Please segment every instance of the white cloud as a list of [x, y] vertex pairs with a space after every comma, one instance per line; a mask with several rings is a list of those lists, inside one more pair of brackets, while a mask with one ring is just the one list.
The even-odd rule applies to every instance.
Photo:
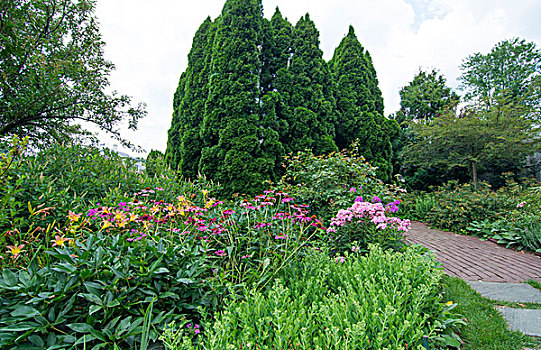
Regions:
[[[308, 12], [320, 32], [321, 47], [326, 59], [330, 59], [335, 48], [347, 32], [348, 26], [352, 24], [361, 43], [371, 53], [384, 97], [387, 115], [394, 112], [399, 108], [399, 89], [411, 81], [419, 68], [428, 69], [436, 68], [447, 77], [450, 85], [456, 87], [460, 64], [465, 57], [476, 52], [487, 52], [499, 41], [518, 36], [535, 42], [541, 47], [541, 28], [538, 24], [541, 13], [541, 2], [537, 0], [413, 0], [263, 0], [266, 18], [272, 16], [277, 5], [292, 24]], [[165, 150], [172, 112], [172, 100], [180, 75], [187, 65], [187, 57], [195, 31], [208, 15], [214, 20], [220, 13], [225, 0], [201, 0], [194, 2], [182, 0], [161, 0], [150, 3], [145, 0], [98, 0], [97, 12], [106, 46], [105, 55], [118, 67], [111, 77], [112, 88], [148, 104], [148, 117], [141, 121], [138, 132], [126, 132], [125, 136], [149, 150], [154, 149]]]

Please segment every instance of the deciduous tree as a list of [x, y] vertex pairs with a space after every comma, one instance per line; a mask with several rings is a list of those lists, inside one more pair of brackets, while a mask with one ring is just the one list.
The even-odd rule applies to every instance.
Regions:
[[131, 99], [127, 96], [107, 91], [109, 85], [108, 76], [114, 68], [113, 64], [104, 58], [103, 51], [104, 44], [94, 14], [95, 0], [22, 0], [16, 1], [2, 0], [0, 15], [0, 136], [15, 134], [28, 136], [35, 144], [45, 144], [53, 140], [65, 140], [77, 134], [88, 134], [77, 122], [90, 122], [113, 135], [117, 140], [129, 143], [120, 137], [119, 124], [126, 120], [130, 129], [136, 129], [138, 120], [146, 114], [143, 105], [131, 107]]

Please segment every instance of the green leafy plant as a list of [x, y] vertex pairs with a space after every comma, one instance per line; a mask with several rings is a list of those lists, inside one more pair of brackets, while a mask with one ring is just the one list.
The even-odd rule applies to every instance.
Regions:
[[26, 269], [4, 269], [0, 281], [0, 346], [13, 348], [38, 347], [69, 348], [77, 344], [101, 348], [113, 347], [132, 348], [141, 342], [141, 335], [145, 334], [144, 341], [151, 339], [155, 341], [166, 323], [177, 319], [200, 306], [216, 303], [210, 293], [212, 268], [202, 249], [193, 242], [186, 242], [182, 245], [170, 245], [163, 239], [140, 241], [135, 245], [127, 240], [128, 235], [104, 234], [99, 232], [91, 235], [84, 241], [76, 241], [47, 251], [45, 255], [37, 256]]
[[420, 254], [418, 247], [410, 247], [403, 253], [384, 252], [373, 245], [368, 256], [359, 257], [358, 253], [346, 254], [341, 259], [331, 258], [325, 253], [315, 251], [303, 260], [283, 271], [272, 287], [265, 291], [251, 291], [245, 299], [232, 302], [213, 319], [207, 318], [203, 324], [203, 340], [199, 334], [196, 338], [183, 327], [165, 332], [162, 337], [168, 349], [238, 348], [339, 349], [407, 349], [420, 347], [424, 334], [434, 343], [441, 342], [443, 328], [450, 329], [458, 322], [456, 318], [450, 317], [449, 307], [441, 303], [439, 284], [442, 274], [433, 258]]
[[322, 156], [316, 156], [310, 151], [300, 152], [295, 155], [285, 157], [287, 162], [285, 174], [277, 187], [287, 192], [299, 202], [309, 204], [311, 212], [327, 221], [340, 209], [347, 207], [358, 197], [370, 198], [378, 195], [382, 200], [389, 201], [395, 200], [405, 191], [393, 185], [386, 185], [376, 177], [376, 169], [369, 164], [364, 158], [358, 154], [354, 144], [354, 152], [344, 151]]

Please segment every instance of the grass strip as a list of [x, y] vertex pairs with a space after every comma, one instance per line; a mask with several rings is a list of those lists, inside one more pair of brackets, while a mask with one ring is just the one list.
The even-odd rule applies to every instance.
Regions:
[[528, 284], [533, 287], [541, 291], [541, 283], [535, 280], [531, 279], [527, 281]]
[[491, 301], [482, 297], [465, 282], [458, 278], [444, 276], [443, 281], [444, 294], [446, 301], [452, 301], [459, 304], [453, 311], [458, 314], [461, 314], [466, 320], [468, 325], [460, 328], [460, 335], [465, 343], [461, 350], [498, 350], [521, 349], [528, 346], [534, 346], [539, 345], [539, 342], [519, 332], [514, 332], [508, 329], [503, 316], [498, 313], [495, 308], [495, 304]]

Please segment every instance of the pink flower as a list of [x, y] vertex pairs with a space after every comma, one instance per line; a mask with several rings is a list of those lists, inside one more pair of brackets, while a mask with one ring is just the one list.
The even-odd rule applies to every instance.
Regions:
[[223, 250], [217, 250], [215, 253], [217, 256], [222, 257], [226, 256], [228, 254]]
[[517, 204], [517, 208], [521, 208], [525, 206], [527, 203], [525, 202], [521, 202]]
[[342, 263], [342, 265], [345, 261], [345, 258], [341, 256], [340, 257], [336, 257], [335, 260], [336, 263]]
[[356, 188], [352, 187], [351, 187], [349, 191], [351, 193], [355, 193], [356, 192]]

